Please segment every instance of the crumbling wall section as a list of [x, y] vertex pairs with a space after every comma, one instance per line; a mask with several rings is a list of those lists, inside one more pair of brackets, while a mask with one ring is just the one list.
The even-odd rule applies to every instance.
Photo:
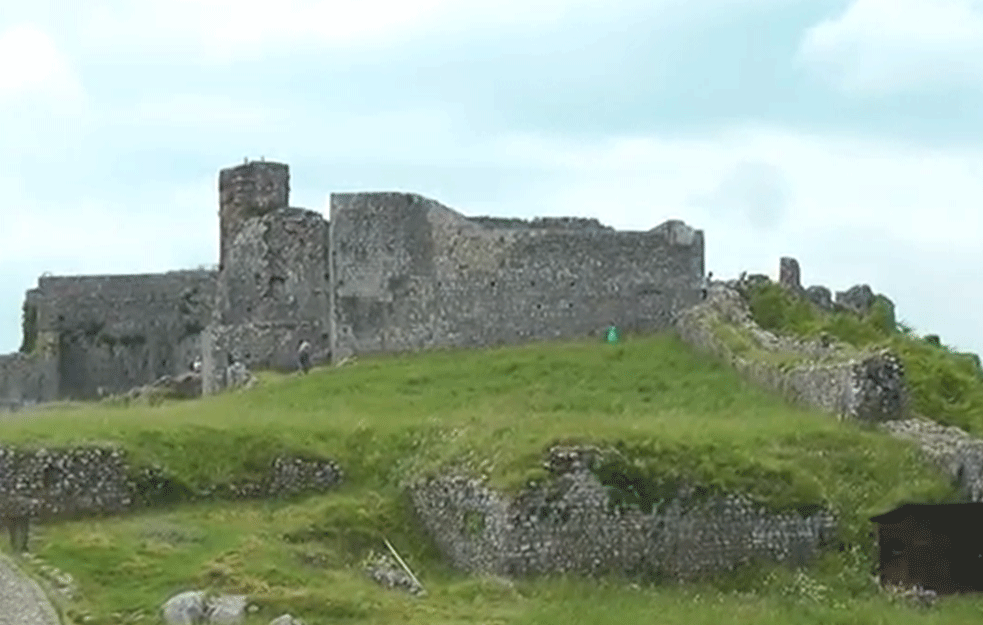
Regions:
[[510, 223], [504, 226], [486, 218], [472, 220], [433, 201], [416, 195], [397, 193], [332, 194], [330, 237], [331, 261], [332, 356], [336, 359], [355, 353], [402, 351], [446, 346], [473, 347], [588, 335], [613, 322], [625, 330], [656, 330], [670, 326], [673, 313], [694, 302], [703, 268], [703, 233], [675, 220], [646, 232], [619, 232], [588, 222], [557, 219], [532, 226]]
[[750, 380], [782, 394], [791, 401], [846, 418], [870, 422], [901, 418], [906, 415], [909, 403], [903, 365], [899, 359], [886, 348], [858, 353], [839, 344], [781, 338], [760, 328], [752, 319], [747, 304], [737, 291], [723, 286], [714, 288], [706, 301], [683, 312], [676, 320], [675, 328], [683, 340], [697, 348], [726, 360]]
[[226, 266], [228, 251], [233, 244], [243, 224], [249, 219], [289, 206], [289, 168], [286, 164], [261, 161], [247, 162], [245, 164], [220, 170], [219, 177], [220, 217], [220, 270]]
[[[0, 447], [0, 520], [24, 517], [45, 520], [96, 514], [120, 513], [138, 505], [159, 503], [168, 500], [175, 488], [170, 485], [166, 469], [154, 466], [134, 471], [124, 451], [109, 445], [27, 449]], [[242, 480], [205, 487], [201, 492], [191, 493], [191, 497], [263, 498], [288, 496], [313, 492], [325, 492], [339, 485], [345, 477], [342, 469], [332, 460], [285, 455], [274, 458], [266, 474], [252, 480]]]
[[25, 406], [57, 399], [59, 383], [58, 372], [58, 363], [56, 355], [42, 351], [36, 351], [30, 354], [17, 353], [0, 356], [0, 411], [18, 409]]
[[105, 393], [118, 393], [185, 370], [200, 353], [199, 335], [210, 318], [215, 291], [215, 271], [177, 271], [159, 274], [53, 277], [41, 277], [33, 300], [37, 306], [39, 336], [56, 337], [58, 360], [58, 398], [91, 399]]
[[0, 447], [0, 517], [23, 517], [44, 518], [123, 511], [128, 508], [132, 502], [124, 455], [119, 450], [109, 447], [93, 447], [25, 450]]
[[983, 439], [972, 436], [955, 426], [944, 426], [924, 418], [914, 418], [881, 423], [881, 428], [898, 438], [914, 442], [929, 461], [948, 475], [959, 488], [964, 499], [973, 502], [983, 501]]
[[228, 249], [225, 267], [219, 272], [216, 305], [212, 321], [202, 339], [202, 368], [204, 393], [213, 393], [227, 386], [223, 376], [231, 361], [241, 362], [249, 368], [291, 371], [297, 368], [297, 347], [302, 339], [312, 344], [312, 360], [315, 364], [328, 359], [329, 343], [328, 242], [328, 223], [319, 212], [287, 207], [242, 222], [234, 242]]
[[723, 572], [755, 560], [804, 564], [829, 542], [836, 530], [835, 518], [821, 508], [809, 515], [768, 511], [739, 495], [698, 496], [694, 489], [680, 491], [678, 496], [648, 510], [612, 507], [609, 492], [586, 466], [576, 463], [546, 485], [529, 489], [512, 498], [492, 489], [479, 480], [461, 476], [444, 476], [423, 481], [410, 488], [410, 499], [423, 526], [447, 559], [456, 567], [467, 572], [516, 576], [556, 573], [600, 574], [611, 573], [687, 580]]

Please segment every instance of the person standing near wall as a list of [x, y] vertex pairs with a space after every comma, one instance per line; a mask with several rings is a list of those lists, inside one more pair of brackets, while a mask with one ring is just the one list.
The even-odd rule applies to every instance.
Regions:
[[710, 289], [713, 273], [709, 272], [702, 280], [701, 291], [703, 301], [706, 300]]
[[298, 346], [298, 362], [302, 373], [307, 374], [310, 368], [310, 364], [311, 344], [306, 340], [301, 340]]

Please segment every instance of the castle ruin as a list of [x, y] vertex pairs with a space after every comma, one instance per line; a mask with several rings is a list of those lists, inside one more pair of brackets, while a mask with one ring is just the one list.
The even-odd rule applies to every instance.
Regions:
[[0, 405], [16, 406], [59, 399], [93, 399], [186, 371], [192, 359], [202, 357], [203, 388], [207, 394], [223, 388], [225, 367], [232, 358], [256, 369], [293, 370], [298, 341], [311, 342], [315, 362], [337, 361], [350, 355], [450, 347], [477, 347], [588, 335], [613, 322], [625, 330], [652, 331], [669, 328], [674, 314], [698, 300], [698, 284], [704, 272], [704, 233], [674, 219], [647, 231], [617, 231], [592, 219], [566, 218], [509, 219], [465, 216], [430, 199], [407, 193], [332, 193], [329, 216], [289, 205], [289, 168], [285, 163], [248, 162], [219, 172], [220, 247], [218, 270], [177, 271], [154, 275], [42, 276], [24, 301], [24, 342], [20, 352], [0, 357]]

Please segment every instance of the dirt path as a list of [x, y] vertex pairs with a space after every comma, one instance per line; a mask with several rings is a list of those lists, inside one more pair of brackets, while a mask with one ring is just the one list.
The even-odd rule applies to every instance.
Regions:
[[0, 625], [61, 625], [56, 611], [36, 582], [25, 575], [7, 554], [0, 553]]

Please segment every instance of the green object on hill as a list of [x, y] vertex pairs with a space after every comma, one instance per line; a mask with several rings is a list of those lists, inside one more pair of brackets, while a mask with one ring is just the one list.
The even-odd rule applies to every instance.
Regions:
[[619, 337], [617, 329], [614, 325], [608, 327], [606, 335], [606, 343], [613, 344], [619, 342]]

